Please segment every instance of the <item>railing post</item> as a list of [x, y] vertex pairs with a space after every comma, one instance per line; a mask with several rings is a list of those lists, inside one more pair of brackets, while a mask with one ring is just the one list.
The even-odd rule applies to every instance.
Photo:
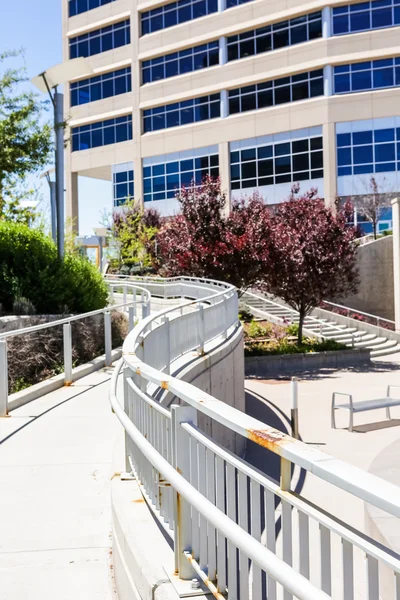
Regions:
[[145, 315], [143, 316], [148, 317], [150, 314], [150, 300], [148, 300], [144, 305], [144, 309]]
[[8, 414], [8, 367], [7, 346], [7, 342], [4, 338], [4, 340], [0, 340], [0, 417], [6, 417]]
[[224, 307], [224, 330], [223, 335], [224, 339], [227, 339], [228, 335], [228, 304], [227, 297], [224, 293], [223, 297]]
[[[132, 421], [132, 413], [131, 406], [130, 397], [133, 393], [133, 391], [128, 384], [127, 379], [131, 376], [131, 372], [129, 368], [125, 365], [123, 368], [123, 388], [124, 410], [125, 412], [130, 418]], [[132, 470], [129, 458], [130, 452], [131, 447], [132, 449], [133, 444], [132, 444], [129, 436], [125, 429], [125, 464], [126, 472], [130, 473]]]
[[[185, 551], [191, 553], [192, 549], [191, 524], [191, 509], [189, 503], [182, 498], [177, 492], [174, 495], [175, 524], [174, 541], [175, 570], [181, 579], [187, 580], [193, 578], [193, 571], [189, 562], [184, 555]], [[185, 406], [185, 407], [173, 405], [171, 408], [172, 420], [172, 441], [173, 463], [174, 468], [185, 478], [190, 482], [190, 454], [188, 445], [189, 437], [187, 433], [182, 429], [181, 424], [187, 422], [197, 425], [197, 412], [193, 407]]]
[[281, 457], [280, 464], [280, 487], [282, 491], [290, 491], [291, 475], [291, 462], [287, 459]]
[[135, 305], [131, 305], [133, 306], [129, 306], [128, 311], [129, 314], [128, 319], [128, 329], [129, 333], [134, 327], [135, 315]]
[[124, 310], [127, 303], [127, 288], [126, 284], [123, 288], [123, 298]]
[[170, 343], [170, 321], [169, 316], [165, 315], [163, 319], [166, 335], [166, 345], [167, 351], [166, 362], [165, 373], [170, 375], [171, 350]]
[[291, 382], [291, 423], [292, 437], [299, 440], [299, 433], [298, 410], [298, 380], [296, 377], [292, 377]]
[[104, 314], [104, 324], [105, 346], [105, 366], [111, 366], [112, 362], [112, 342], [111, 319], [111, 314], [108, 310]]
[[63, 339], [64, 361], [64, 385], [68, 386], [72, 384], [72, 340], [71, 323], [63, 324]]
[[205, 327], [204, 310], [204, 306], [200, 303], [199, 308], [200, 327], [199, 334], [199, 347], [198, 351], [200, 355], [204, 355], [205, 337]]

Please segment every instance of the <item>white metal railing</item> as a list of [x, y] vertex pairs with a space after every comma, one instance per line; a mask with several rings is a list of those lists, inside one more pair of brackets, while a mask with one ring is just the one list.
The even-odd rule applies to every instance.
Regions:
[[[149, 505], [174, 541], [175, 567], [181, 579], [193, 578], [193, 569], [217, 598], [231, 600], [324, 599], [328, 598], [380, 600], [379, 568], [383, 565], [392, 572], [394, 592], [392, 598], [398, 600], [400, 592], [400, 559], [396, 554], [312, 503], [291, 488], [293, 468], [305, 470], [307, 477], [314, 477], [396, 517], [400, 517], [400, 488], [294, 439], [216, 399], [190, 384], [168, 374], [177, 358], [188, 353], [191, 361], [194, 349], [200, 352], [211, 343], [216, 345], [236, 331], [237, 320], [232, 311], [237, 301], [234, 288], [222, 287], [211, 296], [149, 317], [134, 328], [125, 341], [122, 358], [113, 374], [110, 396], [112, 407], [126, 430], [127, 465], [133, 472]], [[198, 415], [203, 415], [280, 457], [280, 482], [274, 481], [206, 435], [198, 426]], [[170, 410], [155, 399], [158, 390], [164, 390], [176, 399]], [[117, 380], [123, 372], [123, 399], [117, 400]], [[153, 338], [162, 349], [155, 356]], [[209, 329], [205, 328], [209, 315], [212, 321]]]
[[[129, 331], [133, 330], [137, 306], [142, 306], [142, 317], [147, 317], [150, 312], [150, 291], [131, 282], [117, 282], [106, 279], [109, 292], [109, 298], [110, 304], [105, 308], [70, 316], [64, 318], [35, 325], [8, 331], [0, 334], [0, 417], [8, 415], [8, 399], [9, 395], [8, 380], [8, 353], [7, 340], [12, 337], [35, 333], [41, 330], [53, 328], [59, 326], [63, 326], [63, 349], [64, 383], [68, 386], [72, 381], [73, 364], [72, 357], [72, 351], [73, 345], [71, 323], [104, 314], [104, 327], [105, 361], [106, 366], [110, 366], [112, 362], [112, 341], [111, 312], [127, 308], [129, 316]], [[123, 301], [114, 305], [114, 292], [119, 290], [123, 293]]]
[[[352, 314], [358, 314], [374, 320], [376, 321], [376, 326], [380, 327], [382, 323], [387, 323], [395, 328], [395, 321], [384, 318], [379, 316], [364, 312], [360, 310], [349, 307], [336, 303], [328, 301], [323, 301], [321, 309], [325, 306], [329, 307], [326, 309], [333, 314], [338, 314], [329, 308], [330, 307], [336, 308], [345, 312], [344, 316], [350, 318]], [[338, 313], [339, 314], [343, 313]]]

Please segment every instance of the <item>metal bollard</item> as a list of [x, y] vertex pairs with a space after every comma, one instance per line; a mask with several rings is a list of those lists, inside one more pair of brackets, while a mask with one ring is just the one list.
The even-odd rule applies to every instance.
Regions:
[[291, 382], [291, 423], [292, 437], [299, 440], [299, 434], [298, 411], [298, 380], [296, 377], [292, 377]]
[[133, 305], [131, 306], [129, 306], [128, 311], [129, 315], [128, 320], [128, 329], [129, 333], [134, 327], [135, 315], [135, 306]]
[[68, 386], [72, 384], [72, 340], [71, 323], [63, 324], [63, 340], [64, 362], [64, 385]]
[[6, 417], [8, 414], [8, 368], [7, 345], [7, 340], [0, 340], [0, 417]]
[[111, 313], [107, 311], [104, 314], [104, 324], [105, 346], [105, 366], [112, 366], [112, 342], [111, 319]]

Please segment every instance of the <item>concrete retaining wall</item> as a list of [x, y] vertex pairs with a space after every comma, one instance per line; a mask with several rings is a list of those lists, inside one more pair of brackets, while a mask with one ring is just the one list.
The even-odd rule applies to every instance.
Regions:
[[315, 353], [246, 357], [245, 360], [245, 376], [263, 377], [285, 375], [324, 368], [334, 368], [338, 369], [353, 366], [360, 366], [369, 364], [370, 360], [370, 350], [366, 349], [353, 349], [355, 350], [331, 351]]
[[360, 280], [359, 288], [357, 294], [352, 295], [336, 300], [339, 303], [354, 309], [362, 311], [389, 319], [394, 321], [394, 294], [393, 271], [393, 236], [387, 236], [360, 246], [357, 250], [357, 266], [359, 270]]

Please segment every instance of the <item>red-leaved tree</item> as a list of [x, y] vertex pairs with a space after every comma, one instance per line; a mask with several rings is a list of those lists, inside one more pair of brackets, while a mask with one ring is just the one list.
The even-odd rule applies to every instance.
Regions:
[[234, 202], [230, 213], [227, 215], [227, 197], [221, 190], [220, 180], [206, 176], [200, 186], [192, 185], [184, 189], [177, 195], [181, 208], [181, 213], [165, 222], [157, 236], [158, 258], [165, 274], [171, 276], [184, 274], [221, 280], [234, 284], [239, 290], [243, 290], [256, 283], [267, 270], [268, 258], [268, 238], [270, 214], [262, 200], [255, 194], [250, 200]]
[[318, 198], [316, 190], [312, 190], [297, 198], [298, 189], [295, 185], [289, 200], [279, 205], [271, 220], [270, 247], [270, 257], [269, 268], [263, 283], [265, 290], [281, 298], [291, 307], [299, 312], [299, 324], [298, 343], [301, 343], [304, 318], [325, 299], [343, 296], [356, 291], [358, 283], [358, 276], [356, 266], [356, 246], [354, 242], [355, 230], [346, 226], [346, 219], [344, 215], [325, 207], [324, 202]]

